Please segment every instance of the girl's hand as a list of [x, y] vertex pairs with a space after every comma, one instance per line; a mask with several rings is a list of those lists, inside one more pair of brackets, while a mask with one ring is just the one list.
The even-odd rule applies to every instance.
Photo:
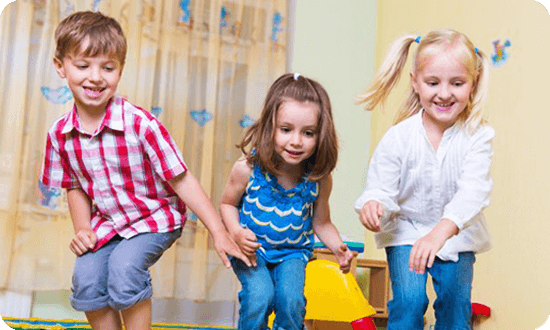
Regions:
[[369, 230], [374, 232], [378, 232], [381, 230], [381, 226], [380, 217], [382, 217], [384, 213], [384, 208], [381, 203], [374, 200], [370, 200], [364, 204], [361, 210], [360, 215], [360, 220], [363, 225]]
[[250, 229], [242, 228], [233, 234], [233, 238], [243, 253], [248, 256], [254, 266], [257, 265], [255, 253], [257, 249], [261, 246], [257, 241], [256, 235]]
[[345, 274], [349, 272], [351, 267], [351, 263], [353, 259], [354, 256], [352, 251], [348, 249], [347, 245], [344, 243], [342, 243], [339, 248], [335, 251], [333, 251], [340, 266], [340, 270]]
[[424, 274], [426, 267], [431, 268], [435, 260], [437, 252], [441, 249], [447, 240], [454, 235], [458, 233], [458, 227], [450, 220], [444, 219], [426, 235], [418, 240], [413, 246], [410, 253], [409, 262], [409, 270], [417, 273], [418, 274]]
[[75, 255], [80, 256], [93, 249], [97, 241], [97, 237], [95, 232], [90, 229], [83, 229], [78, 231], [72, 240], [70, 244], [70, 249]]

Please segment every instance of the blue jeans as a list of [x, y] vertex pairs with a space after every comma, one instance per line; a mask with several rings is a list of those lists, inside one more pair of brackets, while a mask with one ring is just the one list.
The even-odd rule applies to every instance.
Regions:
[[473, 265], [475, 261], [475, 254], [471, 252], [464, 252], [459, 254], [458, 262], [446, 261], [436, 258], [434, 264], [423, 274], [419, 274], [409, 271], [409, 257], [412, 245], [387, 247], [386, 251], [393, 293], [393, 298], [388, 304], [389, 316], [387, 330], [420, 330], [424, 328], [423, 317], [429, 303], [426, 291], [427, 274], [429, 273], [432, 277], [434, 288], [437, 298], [434, 303], [434, 308], [436, 320], [435, 330], [471, 330], [471, 291], [473, 276]]
[[238, 330], [263, 330], [268, 329], [268, 317], [274, 311], [276, 316], [273, 325], [273, 330], [302, 330], [306, 308], [306, 300], [304, 294], [306, 260], [295, 258], [274, 264], [266, 262], [261, 256], [257, 255], [258, 266], [249, 268], [237, 258], [231, 258], [233, 269], [243, 287], [238, 296], [240, 304]]
[[72, 307], [79, 311], [93, 311], [109, 306], [116, 310], [123, 310], [151, 297], [152, 293], [151, 279], [149, 269], [174, 242], [181, 234], [181, 228], [175, 231], [164, 233], [143, 233], [129, 239], [125, 239], [117, 235], [97, 251], [86, 253], [76, 259], [73, 277], [72, 293], [70, 300]]

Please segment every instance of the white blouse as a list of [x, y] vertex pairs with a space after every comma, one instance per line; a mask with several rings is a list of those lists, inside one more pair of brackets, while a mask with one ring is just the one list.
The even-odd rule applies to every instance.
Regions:
[[372, 157], [368, 171], [365, 190], [354, 203], [355, 210], [359, 213], [364, 204], [370, 200], [375, 200], [382, 203], [386, 211], [381, 220], [382, 230], [374, 235], [378, 248], [401, 245], [412, 245], [420, 238], [427, 234], [443, 219], [448, 219], [454, 222], [459, 229], [459, 233], [448, 240], [436, 256], [443, 260], [457, 261], [459, 252], [471, 251], [480, 253], [491, 248], [492, 242], [482, 210], [489, 205], [493, 182], [489, 172], [493, 153], [492, 143], [495, 132], [489, 125], [481, 127], [471, 136], [458, 123], [446, 130], [436, 152], [428, 139], [422, 120], [422, 110], [417, 113], [389, 129], [381, 140]]

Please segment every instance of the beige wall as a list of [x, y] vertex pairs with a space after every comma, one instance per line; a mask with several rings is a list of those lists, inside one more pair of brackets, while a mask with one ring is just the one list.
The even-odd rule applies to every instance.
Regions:
[[[405, 33], [424, 34], [435, 28], [452, 28], [467, 34], [474, 43], [488, 55], [494, 54], [492, 41], [509, 39], [512, 45], [507, 50], [510, 56], [505, 65], [491, 68], [491, 86], [487, 107], [488, 117], [496, 132], [493, 167], [494, 187], [491, 204], [486, 213], [494, 242], [494, 249], [477, 257], [472, 300], [491, 306], [493, 315], [480, 325], [478, 329], [520, 329], [531, 330], [541, 326], [550, 314], [550, 151], [550, 107], [546, 98], [550, 92], [550, 17], [542, 4], [529, 0], [379, 0], [377, 22], [376, 68], [380, 63], [391, 42]], [[405, 76], [389, 103], [386, 116], [373, 114], [373, 145], [377, 142], [391, 121], [395, 108], [400, 102], [409, 78]]]
[[357, 241], [364, 241], [364, 231], [352, 206], [354, 200], [361, 192], [364, 186], [364, 178], [368, 159], [367, 155], [370, 139], [370, 115], [353, 103], [353, 97], [364, 89], [367, 81], [371, 79], [373, 73], [376, 8], [376, 0], [295, 0], [290, 2], [295, 6], [293, 22], [294, 40], [291, 44], [290, 70], [299, 72], [320, 82], [326, 89], [331, 99], [336, 127], [340, 140], [339, 162], [333, 176], [333, 190], [330, 201], [332, 219], [343, 235]]

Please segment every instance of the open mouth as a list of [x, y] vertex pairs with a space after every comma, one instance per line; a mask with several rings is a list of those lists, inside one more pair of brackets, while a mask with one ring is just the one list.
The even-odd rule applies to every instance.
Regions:
[[299, 156], [304, 152], [298, 152], [287, 150], [286, 151], [287, 153], [292, 156]]
[[451, 103], [435, 103], [435, 104], [439, 111], [447, 111], [451, 109], [452, 105], [454, 105], [454, 102], [449, 102]]
[[106, 88], [94, 87], [84, 87], [84, 91], [87, 96], [91, 98], [95, 98], [99, 97]]

